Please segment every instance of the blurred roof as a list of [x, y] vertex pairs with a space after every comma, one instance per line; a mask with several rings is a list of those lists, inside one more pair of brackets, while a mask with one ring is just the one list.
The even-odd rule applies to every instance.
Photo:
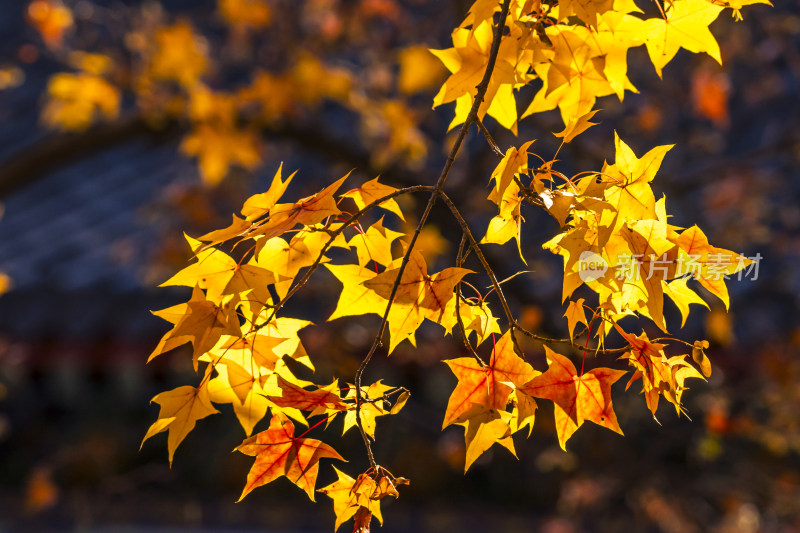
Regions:
[[[148, 307], [139, 274], [144, 266], [146, 255], [139, 252], [156, 236], [142, 221], [141, 209], [181, 173], [182, 162], [175, 158], [175, 146], [152, 146], [140, 141], [132, 141], [60, 169], [20, 189], [5, 199], [5, 213], [0, 224], [0, 269], [13, 278], [14, 290], [0, 299], [0, 330], [22, 336], [72, 334], [107, 331], [113, 323], [117, 334], [142, 333], [158, 325], [146, 311]], [[130, 298], [139, 300], [139, 320], [119, 320], [119, 306], [131, 308]], [[41, 305], [46, 301], [53, 305]]]

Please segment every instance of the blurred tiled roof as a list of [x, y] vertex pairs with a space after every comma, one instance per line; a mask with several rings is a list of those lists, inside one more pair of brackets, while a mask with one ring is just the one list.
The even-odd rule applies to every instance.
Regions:
[[[186, 172], [186, 163], [176, 159], [174, 146], [155, 147], [140, 141], [132, 141], [53, 172], [4, 198], [5, 213], [0, 223], [0, 269], [13, 278], [14, 290], [0, 298], [0, 331], [27, 336], [51, 335], [128, 334], [143, 333], [159, 325], [147, 314], [147, 296], [139, 276], [146, 258], [141, 252], [154, 237], [154, 232], [145, 225], [141, 215], [142, 207], [157, 197], [164, 187]], [[132, 300], [136, 300], [139, 313], [123, 318], [132, 308]]]
[[174, 147], [152, 147], [140, 142], [132, 142], [57, 171], [17, 191], [5, 200], [5, 213], [0, 224], [0, 268], [10, 275], [19, 289], [53, 286], [66, 290], [84, 289], [97, 284], [108, 284], [122, 290], [136, 290], [140, 285], [134, 273], [143, 258], [133, 255], [125, 265], [114, 261], [115, 247], [124, 240], [142, 241], [148, 239], [148, 231], [137, 218], [137, 211], [178, 174]]

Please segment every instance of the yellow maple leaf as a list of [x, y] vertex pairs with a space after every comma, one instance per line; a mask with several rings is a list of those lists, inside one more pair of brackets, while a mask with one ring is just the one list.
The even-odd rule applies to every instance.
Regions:
[[632, 221], [650, 219], [656, 219], [655, 204], [655, 197], [650, 184], [659, 168], [664, 157], [673, 145], [665, 145], [654, 148], [646, 153], [642, 158], [638, 158], [626, 143], [615, 134], [616, 156], [615, 165], [605, 165], [601, 175], [608, 180], [607, 188], [604, 194], [604, 200], [614, 207], [616, 220], [615, 229], [619, 228], [627, 219]]
[[[379, 178], [377, 177], [366, 182], [361, 187], [345, 192], [340, 196], [344, 198], [352, 198], [359, 210], [363, 209], [367, 205], [397, 191], [396, 188], [379, 183]], [[402, 212], [395, 199], [390, 199], [380, 204], [380, 207], [397, 215], [401, 220], [405, 220]]]
[[[389, 315], [390, 353], [398, 343], [407, 338], [414, 344], [414, 333], [425, 318], [438, 322], [444, 319], [448, 302], [454, 297], [453, 290], [462, 277], [473, 271], [456, 267], [451, 267], [430, 276], [427, 273], [427, 267], [423, 255], [414, 250], [400, 280]], [[399, 268], [393, 268], [363, 282], [364, 286], [374, 291], [387, 301], [399, 272]]]
[[623, 101], [625, 89], [637, 92], [627, 76], [627, 55], [629, 49], [643, 45], [645, 38], [644, 22], [637, 17], [622, 13], [617, 7], [617, 11], [608, 12], [599, 17], [598, 31], [594, 32], [593, 38], [587, 42], [596, 49], [595, 55], [604, 57], [603, 73], [609, 84], [619, 99]]
[[67, 62], [74, 68], [96, 76], [101, 76], [109, 72], [113, 65], [113, 61], [109, 56], [102, 54], [90, 53], [79, 51], [75, 51], [68, 53]]
[[[313, 323], [309, 321], [287, 317], [277, 317], [258, 330], [261, 334], [276, 338], [283, 338], [284, 340], [275, 346], [273, 350], [276, 355], [289, 357], [313, 371], [314, 367], [298, 335], [298, 331]], [[253, 322], [258, 322], [266, 320], [266, 315], [272, 313], [268, 307], [261, 310], [261, 314], [257, 319], [253, 319]]]
[[499, 205], [499, 214], [491, 219], [484, 237], [480, 242], [487, 243], [504, 244], [513, 238], [516, 240], [519, 254], [521, 259], [525, 262], [521, 249], [521, 230], [523, 219], [521, 215], [521, 205], [524, 199], [519, 193], [519, 188], [517, 184], [513, 182], [506, 187]]
[[208, 394], [208, 388], [202, 384], [199, 388], [184, 386], [156, 395], [151, 401], [157, 403], [161, 406], [157, 421], [150, 426], [143, 440], [142, 444], [151, 437], [163, 431], [168, 431], [168, 442], [169, 460], [171, 464], [177, 447], [195, 426], [197, 420], [219, 412], [211, 403]]
[[590, 122], [591, 118], [596, 114], [598, 110], [594, 110], [579, 117], [570, 119], [570, 120], [566, 125], [565, 129], [558, 133], [554, 133], [555, 137], [563, 138], [563, 143], [569, 143], [578, 135], [597, 123]]
[[336, 308], [327, 320], [348, 316], [355, 316], [372, 313], [382, 315], [386, 306], [386, 300], [368, 287], [363, 284], [377, 275], [374, 270], [357, 265], [338, 265], [326, 264], [325, 266], [343, 285]]
[[197, 83], [189, 89], [188, 117], [195, 123], [208, 123], [225, 127], [233, 126], [236, 120], [238, 103], [234, 95], [218, 91], [214, 91], [202, 83]]
[[159, 286], [179, 286], [198, 287], [207, 291], [206, 295], [207, 299], [220, 304], [224, 295], [233, 295], [243, 299], [246, 293], [248, 298], [267, 303], [271, 298], [267, 285], [274, 283], [275, 279], [271, 271], [261, 267], [255, 260], [242, 264], [223, 252], [215, 248], [202, 249], [202, 242], [184, 235], [192, 250], [196, 251], [196, 261], [183, 269]]
[[476, 459], [495, 444], [499, 444], [507, 449], [516, 457], [516, 453], [511, 436], [512, 432], [509, 422], [511, 418], [511, 414], [505, 411], [499, 411], [492, 409], [486, 409], [478, 405], [475, 413], [459, 424], [465, 427], [465, 438], [466, 452], [464, 473], [466, 473]]
[[223, 335], [217, 345], [207, 354], [199, 359], [211, 362], [216, 361], [231, 362], [247, 369], [253, 375], [257, 377], [276, 370], [276, 365], [283, 355], [290, 355], [286, 350], [277, 348], [289, 339], [271, 335], [267, 328], [253, 329], [248, 321], [242, 325], [242, 333], [238, 336]]
[[681, 250], [678, 259], [682, 273], [688, 273], [704, 287], [723, 301], [727, 310], [730, 304], [727, 288], [725, 282], [725, 276], [739, 272], [751, 264], [752, 260], [728, 250], [712, 246], [703, 232], [695, 225], [682, 232], [674, 241]]
[[528, 150], [534, 141], [530, 141], [522, 144], [518, 150], [516, 147], [510, 147], [504, 156], [492, 172], [490, 179], [494, 180], [494, 187], [488, 198], [491, 201], [499, 206], [505, 193], [507, 187], [513, 182], [516, 175], [525, 174], [528, 169]]
[[399, 159], [402, 159], [403, 164], [414, 169], [419, 168], [424, 162], [427, 152], [427, 139], [418, 126], [417, 112], [402, 101], [394, 99], [370, 100], [360, 95], [355, 95], [351, 98], [350, 105], [361, 113], [362, 119], [362, 130], [368, 138], [374, 140], [375, 145], [372, 151], [371, 159], [375, 168], [386, 168]]
[[[327, 233], [320, 231], [315, 231], [311, 228], [302, 230], [296, 233], [288, 243], [282, 237], [275, 237], [265, 240], [255, 259], [256, 264], [274, 275], [274, 286], [279, 297], [283, 298], [289, 290], [293, 281], [301, 269], [311, 266], [319, 257], [322, 250], [327, 244], [330, 238]], [[320, 262], [327, 262], [327, 258], [323, 256]], [[264, 277], [265, 282], [270, 278]]]
[[[501, 330], [497, 318], [494, 317], [488, 304], [485, 300], [476, 303], [465, 301], [461, 301], [460, 310], [462, 321], [468, 337], [473, 331], [476, 335], [478, 346], [494, 334], [500, 334]], [[456, 324], [457, 320], [454, 314], [452, 324], [443, 322], [441, 324], [446, 330], [450, 330]], [[452, 299], [453, 307], [455, 314], [455, 305], [456, 299]]]
[[[352, 74], [346, 69], [323, 64], [318, 57], [309, 53], [303, 53], [294, 59], [292, 68], [287, 77], [293, 92], [293, 100], [302, 102], [307, 106], [312, 106], [326, 98], [346, 102], [350, 99], [353, 81]], [[325, 83], [320, 83], [319, 80], [325, 80]]]
[[657, 73], [661, 78], [663, 67], [670, 62], [680, 48], [696, 53], [705, 52], [719, 63], [722, 62], [718, 43], [709, 29], [710, 25], [724, 8], [706, 0], [674, 0], [667, 3], [665, 8], [666, 18], [658, 18], [650, 19], [645, 22], [644, 29], [648, 53]]
[[[457, 27], [452, 34], [453, 48], [442, 50], [431, 50], [442, 62], [451, 73], [434, 99], [434, 107], [450, 102], [457, 101], [456, 114], [448, 129], [450, 129], [464, 122], [471, 106], [473, 98], [477, 91], [476, 87], [482, 79], [488, 59], [493, 33], [491, 20], [483, 20], [470, 29]], [[488, 114], [497, 120], [500, 124], [516, 133], [517, 113], [513, 90], [517, 83], [514, 64], [510, 63], [508, 53], [500, 53], [483, 103], [479, 109], [479, 118]]]
[[570, 15], [575, 15], [591, 27], [596, 28], [598, 16], [607, 12], [614, 7], [614, 0], [567, 0], [559, 3], [558, 17], [562, 20], [567, 19]]
[[[398, 397], [394, 404], [391, 408], [386, 408], [383, 401], [368, 401], [361, 404], [360, 414], [362, 426], [367, 435], [375, 439], [376, 418], [384, 415], [395, 414], [401, 410], [409, 397], [409, 393], [404, 391]], [[367, 387], [362, 387], [362, 397], [369, 400], [378, 400], [388, 392], [396, 388], [385, 384], [380, 380]], [[343, 428], [343, 434], [352, 428], [357, 426], [355, 403], [345, 413]], [[355, 390], [355, 386], [351, 386], [345, 399], [355, 401], [356, 395]]]
[[694, 303], [702, 305], [709, 309], [708, 304], [695, 292], [687, 286], [688, 278], [684, 277], [667, 282], [663, 280], [661, 282], [665, 294], [669, 296], [679, 309], [682, 319], [681, 326], [682, 328], [685, 324], [689, 314], [689, 306]]
[[291, 76], [283, 75], [277, 75], [260, 71], [256, 71], [252, 82], [238, 91], [237, 96], [239, 101], [246, 104], [255, 104], [260, 112], [260, 116], [269, 124], [277, 122], [289, 112], [295, 101], [296, 91]]
[[168, 350], [186, 342], [193, 342], [193, 363], [197, 371], [199, 357], [211, 350], [223, 335], [240, 335], [240, 329], [239, 323], [231, 302], [232, 296], [225, 296], [219, 305], [206, 299], [205, 293], [195, 285], [191, 300], [186, 304], [185, 313], [175, 324], [173, 328], [163, 336], [158, 346], [149, 356], [148, 361]]
[[615, 93], [604, 73], [605, 56], [599, 55], [593, 46], [593, 37], [568, 27], [550, 26], [546, 31], [554, 45], [555, 53], [550, 61], [539, 63], [533, 67], [536, 73], [545, 83], [521, 117], [525, 118], [531, 114], [549, 110], [558, 107], [565, 125], [591, 111], [597, 98]]
[[584, 306], [585, 299], [581, 298], [570, 302], [566, 311], [563, 316], [567, 318], [568, 322], [568, 328], [571, 340], [574, 335], [574, 330], [577, 324], [581, 322], [588, 327]]
[[296, 171], [291, 174], [284, 181], [282, 178], [282, 162], [276, 172], [269, 188], [266, 192], [253, 195], [246, 200], [241, 211], [248, 221], [253, 221], [269, 213], [280, 199], [296, 174]]
[[393, 231], [383, 227], [382, 218], [366, 230], [358, 233], [351, 238], [348, 244], [351, 248], [355, 248], [357, 253], [359, 265], [369, 267], [374, 263], [388, 267], [393, 262], [392, 249], [392, 243], [398, 238], [405, 234]]
[[209, 381], [208, 386], [209, 396], [211, 400], [217, 403], [230, 403], [239, 422], [247, 436], [251, 435], [256, 424], [265, 417], [268, 410], [271, 405], [257, 377], [243, 367], [230, 361], [225, 361], [225, 365], [217, 363], [214, 367], [218, 375]]

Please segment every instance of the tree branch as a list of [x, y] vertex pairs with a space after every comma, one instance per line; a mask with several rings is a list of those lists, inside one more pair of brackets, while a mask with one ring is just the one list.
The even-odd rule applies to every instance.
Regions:
[[423, 213], [417, 225], [408, 247], [404, 255], [389, 297], [383, 317], [371, 347], [359, 366], [355, 376], [356, 396], [356, 420], [366, 448], [371, 467], [377, 468], [369, 439], [363, 428], [360, 410], [363, 399], [361, 389], [361, 383], [364, 371], [381, 342], [382, 337], [388, 322], [388, 317], [404, 271], [408, 263], [418, 237], [428, 218], [438, 196], [443, 195], [443, 188], [453, 164], [471, 124], [476, 120], [480, 107], [484, 100], [496, 61], [502, 36], [509, 10], [510, 0], [503, 0], [499, 21], [495, 28], [487, 65], [482, 80], [476, 87], [477, 91], [471, 108], [446, 161]]
[[470, 246], [475, 253], [485, 272], [490, 279], [493, 289], [496, 291], [511, 331], [511, 336], [515, 347], [520, 354], [522, 353], [519, 347], [514, 331], [517, 323], [510, 308], [507, 300], [504, 295], [500, 284], [491, 266], [480, 248], [478, 243], [472, 234], [468, 224], [458, 209], [449, 197], [442, 191], [440, 195], [458, 223], [469, 242]]

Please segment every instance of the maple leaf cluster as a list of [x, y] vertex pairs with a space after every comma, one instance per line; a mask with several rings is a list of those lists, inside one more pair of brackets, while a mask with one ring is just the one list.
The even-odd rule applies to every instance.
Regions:
[[[139, 117], [151, 128], [158, 129], [169, 123], [186, 128], [179, 153], [196, 160], [200, 179], [207, 186], [217, 185], [235, 169], [252, 171], [262, 164], [267, 145], [264, 132], [290, 125], [325, 102], [334, 102], [360, 116], [362, 135], [372, 151], [372, 162], [382, 169], [402, 159], [410, 167], [419, 167], [426, 157], [428, 140], [418, 127], [419, 118], [409, 104], [409, 97], [440, 82], [445, 69], [419, 44], [398, 51], [399, 74], [395, 83], [381, 94], [367, 94], [353, 82], [362, 74], [349, 67], [329, 64], [300, 44], [284, 67], [275, 70], [253, 69], [248, 79], [231, 82], [220, 88], [218, 80], [231, 62], [212, 54], [215, 36], [206, 36], [186, 18], [168, 19], [164, 10], [143, 8], [124, 21], [124, 39], [114, 52], [85, 54], [69, 37], [75, 23], [70, 8], [59, 0], [35, 0], [29, 4], [29, 22], [68, 70], [53, 75], [48, 83], [41, 120], [50, 129], [81, 132], [96, 123], [114, 121], [122, 114]], [[242, 56], [257, 52], [250, 44], [257, 32], [268, 30], [275, 20], [271, 0], [217, 0], [217, 11], [233, 44], [233, 51], [219, 55]], [[95, 23], [101, 31], [104, 22], [100, 19]]]
[[[218, 412], [216, 405], [230, 403], [247, 437], [236, 449], [255, 458], [241, 497], [282, 476], [314, 498], [320, 459], [343, 459], [328, 443], [305, 435], [340, 418], [344, 432], [356, 427], [364, 442], [370, 467], [355, 477], [335, 469], [338, 480], [319, 491], [332, 498], [337, 527], [352, 518], [356, 531], [367, 531], [372, 515], [382, 522], [380, 501], [408, 482], [376, 463], [372, 451], [379, 417], [398, 414], [410, 396], [409, 390], [382, 383], [362, 384], [362, 373], [387, 333], [387, 355], [405, 340], [415, 346], [417, 330], [427, 321], [462, 339], [466, 355], [444, 360], [457, 379], [445, 411], [442, 427], [463, 426], [466, 446], [465, 471], [496, 443], [516, 454], [513, 435], [524, 430], [531, 436], [539, 403], [552, 402], [557, 437], [562, 449], [586, 420], [622, 434], [612, 401], [612, 386], [632, 370], [626, 388], [639, 381], [646, 405], [655, 418], [661, 397], [682, 414], [687, 380], [711, 375], [706, 341], [689, 342], [631, 332], [632, 318], [642, 318], [666, 334], [665, 296], [676, 305], [685, 324], [692, 304], [708, 305], [697, 289], [729, 306], [725, 277], [743, 271], [752, 261], [737, 253], [713, 246], [697, 226], [684, 228], [671, 223], [664, 197], [657, 199], [651, 184], [670, 146], [655, 147], [640, 157], [616, 134], [614, 163], [569, 177], [555, 169], [557, 152], [550, 159], [531, 152], [532, 140], [502, 151], [480, 121], [487, 114], [514, 131], [519, 120], [513, 90], [536, 79], [544, 83], [525, 115], [559, 107], [563, 118], [562, 147], [593, 125], [595, 98], [635, 89], [627, 77], [626, 55], [629, 48], [644, 44], [658, 73], [680, 48], [720, 56], [708, 26], [726, 6], [737, 15], [744, 2], [723, 5], [702, 0], [673, 0], [662, 7], [662, 18], [644, 19], [632, 0], [551, 3], [534, 0], [477, 0], [453, 35], [454, 48], [433, 51], [451, 72], [433, 104], [456, 102], [453, 126], [464, 123], [437, 184], [396, 189], [375, 178], [342, 193], [348, 174], [315, 194], [292, 202], [283, 198], [296, 174], [284, 178], [280, 167], [266, 191], [249, 197], [227, 227], [187, 240], [195, 260], [164, 283], [192, 288], [190, 301], [154, 313], [172, 324], [149, 358], [189, 343], [199, 383], [159, 394], [153, 400], [162, 408], [144, 439], [167, 431], [169, 458], [199, 420]], [[561, 228], [542, 248], [564, 258], [563, 297], [569, 339], [551, 339], [524, 328], [515, 317], [481, 246], [514, 242], [523, 263], [523, 204], [546, 211]], [[315, 273], [327, 271], [342, 285], [328, 321], [374, 313], [382, 319], [374, 340], [353, 381], [317, 383], [298, 378], [289, 359], [313, 371], [316, 356], [305, 349], [299, 332], [311, 324], [305, 318], [285, 316], [285, 305]], [[500, 161], [489, 177], [489, 200], [499, 211], [477, 239], [465, 216], [444, 191], [444, 184], [468, 128], [477, 124]], [[237, 127], [237, 98], [194, 85], [188, 88], [191, 118], [199, 128], [184, 141], [183, 149], [199, 156], [206, 173], [222, 173], [221, 156], [202, 161], [208, 145], [224, 150], [214, 136]], [[437, 199], [450, 211], [463, 233], [455, 265], [432, 273], [416, 241]], [[281, 114], [282, 97], [264, 98], [270, 88], [306, 77], [314, 62], [302, 60], [279, 82], [266, 73], [248, 95], [267, 114]], [[150, 77], [167, 77], [184, 86], [204, 73], [201, 50], [189, 65], [167, 55], [150, 64]], [[428, 192], [429, 202], [415, 229], [402, 230], [406, 217], [396, 197]], [[194, 46], [186, 28], [174, 27], [155, 41], [158, 54]], [[518, 335], [542, 341], [548, 367], [535, 370], [519, 345]], [[492, 289], [485, 294], [477, 289], [479, 276], [489, 277]], [[320, 97], [318, 84], [301, 96], [310, 102]], [[471, 255], [482, 272], [463, 268]], [[269, 412], [269, 428], [252, 434]], [[237, 150], [249, 144], [244, 138], [232, 143]], [[236, 160], [247, 166], [247, 149]], [[309, 428], [297, 436], [295, 423]], [[467, 285], [477, 296], [461, 294]], [[579, 367], [569, 356], [580, 355]]]
[[[346, 176], [316, 194], [295, 202], [280, 202], [294, 175], [284, 178], [279, 168], [268, 191], [248, 198], [230, 226], [196, 238], [186, 237], [195, 261], [162, 284], [193, 287], [190, 301], [154, 313], [173, 324], [150, 356], [150, 360], [183, 344], [191, 344], [194, 369], [204, 368], [198, 386], [183, 386], [152, 398], [161, 406], [157, 421], [148, 429], [145, 440], [161, 432], [168, 432], [169, 459], [198, 420], [219, 412], [214, 404], [230, 404], [246, 434], [251, 436], [256, 425], [271, 411], [270, 428], [246, 439], [236, 450], [257, 457], [241, 497], [258, 487], [284, 475], [313, 498], [320, 458], [343, 459], [330, 446], [318, 440], [295, 435], [294, 421], [308, 427], [310, 418], [319, 417], [315, 425], [328, 425], [341, 413], [344, 433], [356, 426], [374, 439], [377, 417], [399, 413], [409, 396], [407, 390], [377, 382], [363, 388], [359, 396], [354, 385], [340, 386], [338, 379], [327, 385], [318, 385], [297, 378], [285, 361], [290, 358], [313, 371], [313, 363], [297, 333], [311, 322], [278, 314], [281, 308], [321, 263], [343, 282], [341, 297], [330, 319], [352, 314], [381, 313], [386, 308], [385, 285], [391, 280], [400, 259], [394, 257], [392, 243], [403, 234], [383, 227], [383, 217], [364, 229], [354, 215], [340, 210], [338, 203], [347, 200], [361, 213], [377, 206], [398, 219], [403, 215], [393, 197], [402, 192], [374, 180], [335, 196]], [[442, 322], [448, 310], [452, 316], [453, 286], [466, 273], [466, 269], [448, 269], [429, 277], [421, 255], [417, 255], [416, 269], [407, 270], [391, 323], [393, 344], [411, 338], [424, 318]], [[396, 496], [396, 479], [384, 469], [374, 469], [370, 474], [362, 474], [355, 489], [351, 478], [340, 472], [340, 485], [349, 479], [352, 499], [344, 501], [340, 487], [326, 489], [342, 512], [366, 521], [373, 514], [380, 518], [379, 500], [387, 495]], [[356, 262], [352, 264], [332, 264], [326, 254], [332, 249], [345, 250]], [[237, 258], [222, 249], [227, 243]]]
[[[739, 10], [745, 5], [770, 2], [763, 0], [712, 1], [708, 0], [674, 0], [656, 3], [661, 16], [645, 19], [643, 10], [632, 0], [580, 1], [513, 0], [508, 11], [507, 33], [500, 42], [496, 66], [478, 113], [481, 119], [487, 114], [504, 127], [516, 133], [519, 119], [533, 114], [558, 108], [567, 128], [574, 127], [590, 113], [598, 97], [615, 95], [622, 101], [626, 91], [639, 92], [628, 77], [627, 56], [629, 50], [644, 45], [658, 76], [681, 48], [696, 53], [705, 53], [722, 63], [719, 46], [709, 27], [725, 8], [731, 8], [735, 17], [742, 17]], [[500, 9], [500, 2], [491, 0], [475, 1], [466, 18], [452, 33], [453, 48], [432, 51], [451, 73], [434, 100], [434, 106], [455, 102], [456, 109], [451, 128], [465, 122], [489, 57], [494, 16]], [[529, 106], [519, 115], [513, 91], [536, 81], [540, 81], [540, 87]]]

